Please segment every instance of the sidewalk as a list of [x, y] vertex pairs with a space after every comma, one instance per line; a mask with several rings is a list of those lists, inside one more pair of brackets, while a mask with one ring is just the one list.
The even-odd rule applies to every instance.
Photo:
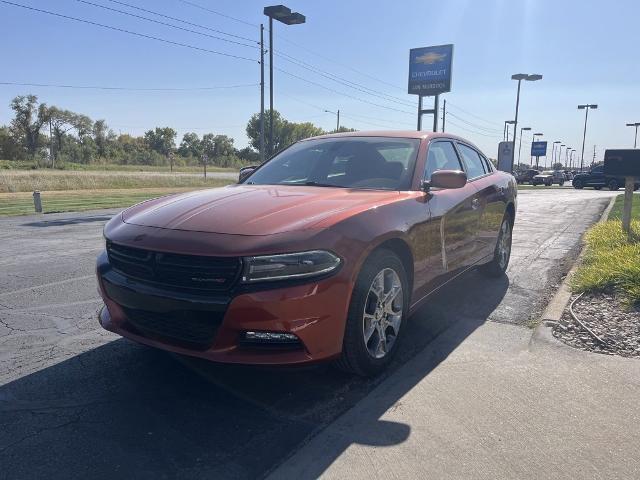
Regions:
[[272, 479], [328, 478], [343, 479], [398, 478], [473, 479], [561, 479], [640, 478], [640, 361], [588, 353], [538, 340], [530, 342], [532, 331], [526, 328], [490, 322], [477, 327], [462, 320], [449, 329], [351, 410], [328, 427], [270, 475]]

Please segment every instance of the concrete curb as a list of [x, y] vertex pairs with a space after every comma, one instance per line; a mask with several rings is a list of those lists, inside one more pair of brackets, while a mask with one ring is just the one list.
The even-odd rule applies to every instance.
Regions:
[[[551, 344], [554, 346], [571, 348], [553, 336], [552, 329], [560, 320], [570, 301], [571, 297], [570, 280], [581, 263], [585, 252], [584, 244], [581, 250], [573, 265], [563, 280], [558, 290], [549, 303], [542, 315], [539, 323], [536, 327], [532, 336], [530, 344], [538, 342], [543, 342]], [[601, 223], [607, 220], [615, 202], [617, 196], [613, 196], [597, 223]]]

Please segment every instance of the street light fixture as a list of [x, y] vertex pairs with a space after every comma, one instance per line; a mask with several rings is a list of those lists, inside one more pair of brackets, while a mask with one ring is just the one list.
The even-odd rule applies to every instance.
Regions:
[[274, 113], [273, 96], [274, 92], [273, 85], [273, 21], [274, 19], [286, 25], [291, 25], [302, 24], [306, 22], [306, 17], [298, 12], [293, 12], [287, 7], [283, 5], [277, 5], [264, 7], [263, 12], [269, 19], [269, 63], [270, 97], [269, 128], [269, 155], [273, 154], [273, 121]]
[[[519, 165], [520, 163], [521, 154], [522, 138], [522, 132], [524, 131], [528, 131], [532, 130], [531, 127], [523, 127], [519, 130], [521, 131], [519, 146], [518, 163]], [[515, 129], [514, 131], [514, 136], [515, 134]]]
[[[518, 116], [519, 108], [520, 92], [521, 84], [522, 80], [529, 81], [535, 81], [540, 80], [544, 77], [539, 74], [529, 74], [519, 73], [511, 76], [511, 80], [517, 80], [518, 84], [517, 91], [516, 107], [515, 111], [514, 128], [513, 150], [515, 153], [515, 143], [517, 131]], [[513, 167], [513, 160], [512, 162], [512, 169]]]
[[324, 112], [326, 113], [330, 113], [336, 115], [337, 119], [336, 128], [336, 132], [338, 132], [340, 128], [340, 111], [338, 108], [337, 112], [335, 112], [328, 110], [325, 109]]
[[584, 156], [584, 152], [586, 137], [586, 132], [588, 116], [589, 109], [597, 109], [599, 105], [595, 104], [581, 104], [583, 105], [578, 105], [578, 109], [585, 109], [585, 121], [584, 126], [583, 139], [581, 159], [580, 171], [583, 172]]
[[637, 149], [637, 143], [638, 127], [640, 126], [640, 122], [635, 122], [637, 123], [627, 123], [626, 126], [635, 127], [634, 150], [636, 147]]
[[508, 120], [503, 123], [505, 123], [504, 132], [505, 132], [503, 137], [507, 142], [509, 139], [509, 125], [511, 125], [515, 124], [515, 121], [513, 120]]
[[[563, 142], [559, 141], [555, 141], [553, 142], [552, 155], [552, 163], [555, 162], [555, 156], [556, 144], [560, 144]], [[547, 158], [545, 156], [545, 168], [546, 166], [546, 162]]]

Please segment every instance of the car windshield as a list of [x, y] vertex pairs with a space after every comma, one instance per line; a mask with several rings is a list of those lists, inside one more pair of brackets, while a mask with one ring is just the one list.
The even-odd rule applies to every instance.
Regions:
[[381, 137], [345, 137], [319, 139], [299, 142], [280, 153], [256, 170], [244, 183], [260, 185], [305, 185], [327, 187], [397, 190], [409, 190], [420, 143], [420, 139]]

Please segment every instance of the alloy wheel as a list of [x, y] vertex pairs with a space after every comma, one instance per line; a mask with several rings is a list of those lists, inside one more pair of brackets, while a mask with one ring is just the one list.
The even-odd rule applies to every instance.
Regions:
[[363, 339], [368, 352], [373, 357], [377, 359], [385, 357], [392, 349], [397, 339], [403, 314], [403, 295], [402, 284], [396, 271], [390, 268], [384, 268], [375, 277], [369, 289], [365, 303], [363, 315]]
[[498, 263], [500, 268], [504, 270], [508, 264], [510, 256], [511, 247], [512, 239], [511, 226], [509, 221], [505, 219], [501, 226], [500, 234], [497, 246], [497, 257]]

